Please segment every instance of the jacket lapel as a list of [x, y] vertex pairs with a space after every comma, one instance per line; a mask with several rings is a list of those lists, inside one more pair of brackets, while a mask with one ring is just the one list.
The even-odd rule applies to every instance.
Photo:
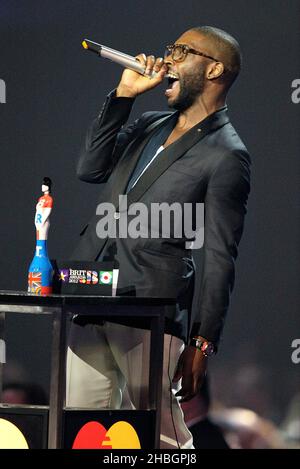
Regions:
[[[127, 201], [127, 206], [139, 200], [148, 189], [160, 176], [164, 172], [179, 158], [193, 146], [210, 133], [216, 130], [230, 121], [227, 114], [227, 107], [224, 107], [197, 124], [172, 144], [160, 153], [154, 161], [139, 179], [133, 188], [129, 191]], [[134, 157], [135, 163], [140, 155], [141, 148], [139, 146]], [[124, 192], [120, 192], [120, 186], [118, 186], [117, 194], [124, 194]], [[147, 137], [147, 142], [151, 136], [151, 135]]]
[[173, 113], [154, 121], [143, 130], [140, 136], [133, 140], [128, 146], [121, 160], [115, 169], [114, 180], [117, 181], [113, 186], [112, 193], [112, 202], [117, 209], [119, 205], [119, 195], [124, 194], [129, 180], [134, 170], [140, 156], [144, 148], [152, 136], [155, 130], [157, 129], [175, 114]]

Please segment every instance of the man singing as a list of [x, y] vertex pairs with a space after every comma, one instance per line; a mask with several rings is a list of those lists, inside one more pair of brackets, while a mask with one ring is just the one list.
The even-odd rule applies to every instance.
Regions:
[[[95, 213], [82, 232], [80, 241], [72, 257], [77, 260], [114, 260], [119, 267], [118, 293], [140, 296], [176, 298], [176, 307], [169, 309], [165, 323], [161, 436], [160, 448], [193, 448], [192, 437], [184, 422], [180, 402], [189, 400], [198, 393], [206, 373], [209, 356], [216, 352], [234, 283], [234, 264], [238, 254], [237, 249], [242, 234], [250, 185], [250, 156], [229, 120], [226, 103], [227, 93], [241, 70], [241, 53], [237, 41], [227, 33], [217, 28], [205, 26], [192, 28], [183, 34], [171, 45], [167, 46], [164, 59], [140, 54], [137, 58], [145, 67], [145, 76], [126, 69], [117, 88], [109, 94], [99, 115], [89, 128], [78, 165], [78, 176], [83, 181], [100, 184], [99, 204], [110, 201], [116, 208], [114, 218], [120, 225], [126, 214], [128, 225], [132, 219], [134, 203], [142, 203], [150, 212], [153, 204], [174, 204], [182, 210], [182, 219], [186, 207], [204, 203], [204, 242], [194, 261], [189, 237], [184, 232], [177, 237], [171, 227], [168, 237], [162, 235], [162, 229], [153, 219], [144, 224], [144, 235], [139, 237], [101, 236], [99, 225], [100, 216]], [[133, 406], [140, 409], [147, 391], [148, 374], [145, 367], [149, 351], [149, 331], [141, 321], [118, 318], [113, 322], [79, 318], [72, 325], [68, 355], [67, 390], [67, 406], [90, 408], [120, 408], [125, 384]], [[130, 126], [125, 125], [135, 99], [143, 93], [168, 82], [165, 94], [171, 112], [146, 112]], [[127, 195], [127, 209], [121, 205], [119, 195]], [[193, 209], [190, 214], [194, 226], [196, 215]]]

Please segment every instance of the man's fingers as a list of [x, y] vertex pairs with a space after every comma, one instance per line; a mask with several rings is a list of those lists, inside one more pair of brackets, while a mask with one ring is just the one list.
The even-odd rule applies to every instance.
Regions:
[[[168, 70], [168, 66], [164, 63], [164, 59], [160, 57], [156, 59], [154, 55], [146, 56], [146, 55], [142, 53], [134, 57], [145, 67], [144, 77], [145, 76], [149, 78], [158, 78], [160, 82], [164, 77]], [[154, 71], [156, 73], [155, 77], [151, 77]]]
[[[192, 348], [187, 347], [184, 351], [180, 356], [178, 363], [176, 372], [173, 379], [174, 382], [178, 381], [178, 379], [182, 377], [181, 388], [175, 395], [177, 397], [181, 397], [180, 402], [184, 402], [188, 401], [198, 394], [200, 390], [205, 374], [205, 370], [206, 362], [202, 358], [202, 354], [198, 355], [195, 352]], [[193, 367], [195, 359], [197, 362], [198, 367], [194, 366]], [[198, 363], [199, 357], [201, 358], [200, 363]]]
[[193, 393], [194, 389], [193, 383], [191, 379], [187, 379], [187, 377], [183, 376], [182, 380], [181, 387], [177, 393], [175, 395], [176, 397], [180, 397], [184, 398], [189, 395]]
[[138, 54], [140, 55], [135, 56], [135, 57], [141, 64], [146, 66], [146, 62], [147, 58], [145, 54], [143, 53]]
[[182, 376], [183, 366], [182, 354], [179, 358], [175, 372], [173, 377], [172, 382], [176, 383], [177, 382], [181, 379]]
[[181, 379], [182, 375], [182, 371], [181, 367], [178, 366], [175, 373], [173, 378], [172, 381], [172, 382], [176, 383], [177, 382]]
[[168, 67], [164, 62], [163, 58], [160, 57], [155, 59], [156, 58], [152, 55], [147, 57], [146, 63], [145, 74], [146, 75], [151, 77], [153, 72], [154, 71], [157, 75], [162, 77], [167, 73], [168, 69]]
[[146, 64], [145, 75], [151, 76], [152, 74], [153, 69], [155, 62], [155, 57], [153, 55], [149, 55], [146, 60]]
[[181, 403], [187, 402], [191, 400], [194, 396], [195, 397], [196, 394], [189, 394], [184, 396], [178, 401]]
[[175, 395], [176, 397], [180, 397], [182, 398], [178, 401], [181, 402], [185, 402], [193, 398], [196, 394], [196, 392], [194, 391], [189, 390], [191, 389], [186, 389], [182, 387]]
[[201, 384], [202, 381], [195, 381], [192, 376], [184, 376], [183, 374], [182, 381], [182, 386], [180, 390], [174, 395], [177, 397], [181, 397], [180, 402], [185, 402], [191, 399], [200, 392]]
[[164, 64], [164, 62], [163, 58], [159, 57], [160, 58], [157, 58], [154, 64], [153, 69], [157, 74], [161, 69]]

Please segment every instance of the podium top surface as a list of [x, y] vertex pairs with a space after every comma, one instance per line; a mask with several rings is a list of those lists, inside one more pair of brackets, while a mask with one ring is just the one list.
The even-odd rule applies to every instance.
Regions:
[[157, 306], [174, 305], [176, 302], [176, 298], [143, 297], [127, 296], [114, 296], [82, 295], [53, 294], [45, 296], [40, 296], [29, 293], [25, 291], [4, 290], [0, 290], [0, 304], [15, 305], [21, 304], [23, 305], [60, 307], [65, 306], [85, 306], [89, 305], [93, 306], [102, 305], [125, 305], [148, 306]]

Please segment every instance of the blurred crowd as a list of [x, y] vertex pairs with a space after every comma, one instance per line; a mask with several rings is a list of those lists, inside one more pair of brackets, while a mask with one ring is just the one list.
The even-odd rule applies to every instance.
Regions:
[[[203, 386], [199, 395], [195, 397], [190, 401], [182, 404], [186, 422], [188, 425], [193, 435], [195, 448], [204, 449], [225, 449], [300, 449], [300, 392], [294, 396], [290, 403], [285, 417], [281, 423], [276, 425], [273, 421], [260, 415], [258, 412], [245, 407], [227, 407], [221, 401], [211, 400], [210, 395], [209, 387], [207, 379]], [[260, 389], [256, 388], [256, 394], [260, 394]]]

